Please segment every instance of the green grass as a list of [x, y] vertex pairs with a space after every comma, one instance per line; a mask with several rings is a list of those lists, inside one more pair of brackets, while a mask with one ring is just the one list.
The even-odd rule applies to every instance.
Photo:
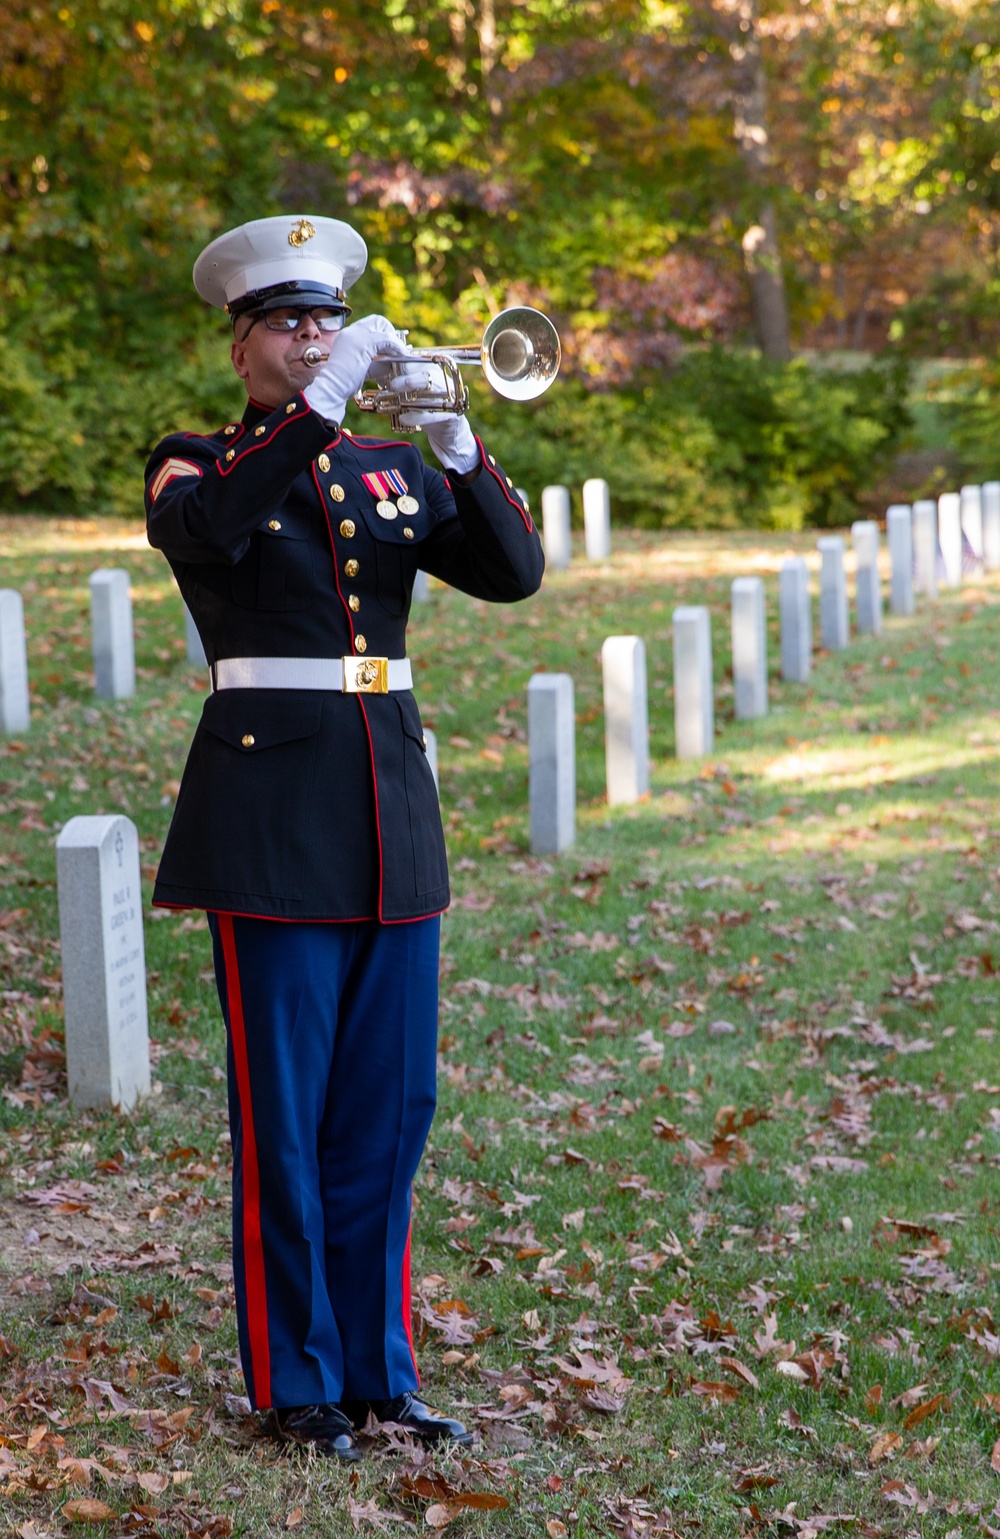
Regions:
[[[995, 819], [1000, 733], [994, 658], [1000, 583], [973, 585], [817, 664], [808, 688], [777, 679], [777, 570], [786, 552], [811, 552], [811, 537], [617, 535], [614, 561], [553, 576], [535, 601], [499, 611], [436, 587], [410, 628], [419, 702], [440, 740], [442, 795], [456, 897], [443, 929], [440, 1106], [416, 1190], [414, 1283], [425, 1392], [478, 1427], [482, 1440], [465, 1460], [374, 1445], [354, 1473], [276, 1454], [242, 1413], [231, 1288], [223, 1039], [202, 916], [153, 914], [145, 929], [156, 1093], [128, 1117], [70, 1114], [61, 1063], [54, 838], [74, 813], [124, 810], [139, 826], [147, 894], [204, 686], [184, 660], [181, 608], [167, 571], [133, 526], [0, 520], [3, 582], [24, 592], [32, 641], [33, 730], [0, 750], [0, 968], [0, 1288], [0, 1480], [10, 1534], [88, 1533], [67, 1502], [105, 1502], [108, 1534], [315, 1535], [425, 1528], [449, 1492], [498, 1492], [509, 1505], [457, 1514], [452, 1529], [475, 1536], [808, 1533], [836, 1513], [854, 1534], [958, 1536], [1000, 1529], [1000, 1482], [989, 1461], [1000, 1434], [1000, 1343], [994, 1320], [998, 1268], [1000, 865]], [[578, 716], [578, 844], [562, 858], [536, 859], [527, 852], [525, 685], [541, 668], [573, 674]], [[604, 799], [599, 645], [615, 632], [643, 635], [649, 655], [653, 790], [644, 804], [610, 812]], [[707, 602], [713, 612], [719, 739], [708, 763], [672, 760], [670, 616], [675, 603]], [[86, 575], [100, 564], [129, 568], [136, 602], [139, 691], [135, 702], [100, 704], [90, 693]], [[728, 582], [747, 572], [765, 576], [771, 617], [772, 714], [757, 724], [735, 723], [728, 667]]]

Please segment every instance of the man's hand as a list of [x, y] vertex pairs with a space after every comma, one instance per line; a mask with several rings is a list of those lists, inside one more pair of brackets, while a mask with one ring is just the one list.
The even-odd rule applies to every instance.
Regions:
[[404, 358], [410, 349], [400, 339], [388, 319], [378, 314], [356, 321], [335, 336], [329, 359], [303, 393], [311, 408], [327, 420], [342, 424], [348, 402], [357, 392], [369, 376], [373, 358], [380, 354]]
[[[464, 475], [480, 465], [480, 450], [464, 414], [404, 410], [400, 415], [401, 426], [407, 429], [423, 428], [433, 451], [443, 467]], [[433, 392], [444, 396], [446, 388], [444, 372], [439, 365], [423, 360], [415, 361], [397, 375], [394, 385], [401, 390], [407, 389]]]

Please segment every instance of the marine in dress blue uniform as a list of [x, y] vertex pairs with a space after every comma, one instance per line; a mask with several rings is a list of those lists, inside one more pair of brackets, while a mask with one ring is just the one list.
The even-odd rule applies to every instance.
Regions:
[[[191, 747], [155, 885], [154, 904], [208, 911], [227, 1040], [234, 1165], [234, 1267], [241, 1356], [250, 1399], [279, 1435], [355, 1458], [352, 1430], [371, 1409], [427, 1437], [467, 1438], [463, 1427], [422, 1404], [410, 1327], [409, 1252], [411, 1186], [434, 1111], [439, 917], [450, 897], [437, 797], [406, 661], [406, 625], [417, 568], [486, 601], [515, 602], [538, 589], [544, 564], [537, 530], [510, 480], [460, 419], [446, 418], [427, 432], [445, 468], [431, 469], [411, 441], [353, 436], [341, 427], [343, 405], [385, 351], [405, 352], [388, 323], [376, 316], [346, 327], [346, 290], [366, 265], [364, 242], [340, 221], [300, 216], [255, 221], [212, 242], [195, 265], [195, 286], [234, 319], [233, 361], [250, 394], [243, 416], [208, 435], [175, 433], [158, 445], [146, 469], [148, 538], [168, 559], [203, 641], [214, 682]], [[331, 354], [317, 378], [302, 362], [308, 344]]]

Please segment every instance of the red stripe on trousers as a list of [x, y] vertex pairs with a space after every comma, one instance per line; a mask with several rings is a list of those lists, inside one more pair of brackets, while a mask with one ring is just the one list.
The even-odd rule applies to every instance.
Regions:
[[250, 1345], [254, 1398], [257, 1409], [268, 1409], [271, 1403], [270, 1360], [265, 1277], [261, 1227], [259, 1172], [253, 1116], [243, 1007], [232, 915], [219, 913], [218, 919], [225, 964], [230, 1030], [242, 1124], [243, 1224], [243, 1247], [248, 1330]]
[[411, 1234], [412, 1226], [408, 1226], [408, 1231], [402, 1267], [402, 1319], [408, 1342], [418, 1387], [420, 1386], [420, 1374], [416, 1359], [412, 1328], [411, 1267]]

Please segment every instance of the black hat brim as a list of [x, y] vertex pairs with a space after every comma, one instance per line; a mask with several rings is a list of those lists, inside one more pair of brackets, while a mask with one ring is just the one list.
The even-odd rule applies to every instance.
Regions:
[[327, 306], [349, 315], [352, 308], [346, 303], [344, 291], [313, 281], [290, 280], [259, 290], [252, 291], [229, 303], [228, 312], [232, 320], [251, 311], [260, 312], [288, 306], [315, 307]]

